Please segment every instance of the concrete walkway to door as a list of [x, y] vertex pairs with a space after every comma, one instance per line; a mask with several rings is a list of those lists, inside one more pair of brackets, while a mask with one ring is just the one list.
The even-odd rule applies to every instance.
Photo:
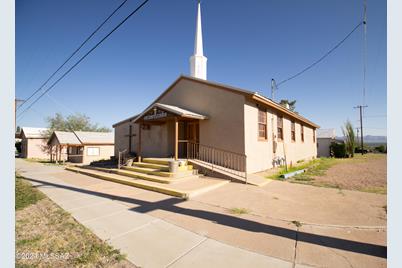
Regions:
[[158, 204], [184, 202], [180, 199], [173, 198], [160, 194], [101, 180], [86, 176], [69, 172], [60, 167], [28, 162], [21, 159], [16, 159], [16, 170], [57, 204], [70, 213], [74, 218], [94, 232], [100, 238], [106, 241], [126, 254], [129, 261], [141, 267], [293, 267], [291, 262], [256, 253], [223, 243], [185, 229], [154, 216], [141, 212], [141, 208], [147, 210], [153, 205], [157, 209]]

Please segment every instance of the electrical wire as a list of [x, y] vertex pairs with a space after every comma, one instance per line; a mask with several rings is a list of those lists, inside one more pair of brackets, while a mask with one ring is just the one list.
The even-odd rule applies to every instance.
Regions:
[[102, 43], [115, 31], [122, 25], [133, 15], [145, 5], [149, 0], [146, 0], [134, 10], [111, 31], [94, 46], [83, 56], [71, 67], [57, 80], [47, 89], [37, 98], [25, 109], [17, 116], [17, 119], [23, 114], [27, 111], [38, 101], [67, 75], [68, 74], [80, 63], [91, 53]]
[[360, 21], [353, 29], [351, 32], [350, 32], [339, 42], [330, 50], [326, 53], [320, 58], [305, 68], [299, 72], [293, 75], [286, 79], [285, 79], [278, 83], [276, 85], [277, 89], [281, 84], [283, 84], [299, 76], [305, 72], [309, 70], [322, 61], [339, 47], [358, 29], [362, 24], [363, 26], [364, 21]]
[[17, 110], [26, 103], [48, 83], [60, 69], [64, 67], [71, 58], [89, 41], [103, 26], [128, 0], [124, 0], [104, 21], [88, 36], [72, 54], [57, 68], [55, 72], [53, 72], [45, 82], [36, 90], [22, 103], [17, 107]]

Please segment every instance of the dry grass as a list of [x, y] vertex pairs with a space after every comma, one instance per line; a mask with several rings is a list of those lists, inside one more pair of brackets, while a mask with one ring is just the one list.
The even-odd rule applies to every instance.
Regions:
[[[122, 254], [98, 238], [85, 227], [77, 222], [66, 212], [46, 197], [44, 196], [39, 199], [31, 199], [22, 203], [27, 204], [24, 208], [16, 211], [16, 267], [136, 267], [128, 262]], [[24, 198], [19, 196], [23, 192], [31, 192], [30, 196], [40, 195], [37, 190], [25, 181], [19, 181], [18, 184], [24, 184], [24, 191], [15, 192], [20, 200]], [[19, 176], [16, 180], [23, 180]]]
[[230, 213], [238, 215], [247, 214], [250, 212], [248, 209], [244, 208], [232, 208], [228, 211], [230, 211]]
[[[341, 189], [356, 190], [366, 192], [381, 194], [387, 194], [387, 189], [386, 154], [368, 154], [362, 155], [356, 153], [354, 158], [341, 159], [327, 158], [321, 158], [293, 167], [292, 171], [299, 169], [308, 169], [305, 173], [298, 174], [288, 179], [287, 182], [311, 185], [315, 186]], [[285, 171], [281, 170], [281, 172], [270, 177], [277, 180], [279, 177]]]

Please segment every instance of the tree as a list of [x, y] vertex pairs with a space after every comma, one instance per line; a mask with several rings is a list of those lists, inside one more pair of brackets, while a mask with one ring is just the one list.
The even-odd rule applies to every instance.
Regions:
[[295, 109], [296, 100], [290, 101], [286, 99], [282, 99], [279, 104], [285, 107], [287, 105], [289, 105], [289, 110], [293, 111], [294, 113]]
[[106, 127], [100, 127], [96, 124], [91, 123], [90, 118], [83, 114], [78, 113], [73, 115], [70, 115], [65, 118], [61, 113], [56, 113], [54, 117], [49, 117], [46, 119], [48, 123], [48, 127], [51, 134], [54, 130], [61, 131], [83, 131], [106, 132], [112, 131]]
[[342, 128], [343, 136], [344, 134], [345, 140], [346, 150], [349, 156], [353, 157], [354, 156], [355, 144], [355, 137], [354, 128], [350, 121], [348, 120], [347, 120]]

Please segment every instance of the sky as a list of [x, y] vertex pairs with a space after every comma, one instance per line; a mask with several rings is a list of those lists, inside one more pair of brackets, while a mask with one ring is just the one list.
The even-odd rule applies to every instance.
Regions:
[[[75, 113], [84, 113], [95, 123], [112, 128], [113, 124], [142, 111], [157, 97], [181, 74], [189, 75], [189, 57], [193, 54], [197, 0], [150, 0], [148, 4], [126, 22], [35, 105], [17, 120], [18, 126], [47, 127], [46, 118], [59, 112], [66, 116]], [[298, 72], [322, 56], [339, 42], [363, 19], [363, 0], [324, 1], [320, 0], [236, 0], [202, 0], [202, 13], [204, 54], [208, 59], [208, 80], [242, 88], [271, 97], [270, 83], [272, 78], [279, 82]], [[17, 0], [16, 5], [16, 98], [27, 99], [123, 0], [35, 0]], [[336, 50], [322, 62], [302, 75], [280, 86], [275, 96], [276, 100], [285, 99], [296, 100], [296, 111], [324, 128], [335, 128], [337, 136], [342, 136], [341, 127], [348, 118], [356, 128], [359, 124], [359, 113], [354, 107], [363, 103], [363, 27], [360, 28]], [[367, 51], [366, 108], [364, 113], [365, 135], [386, 135], [386, 1], [367, 0]], [[129, 0], [122, 8], [63, 70], [67, 69], [143, 1]], [[23, 110], [27, 105], [20, 108], [17, 115]], [[60, 72], [52, 81], [56, 79], [64, 72]]]

